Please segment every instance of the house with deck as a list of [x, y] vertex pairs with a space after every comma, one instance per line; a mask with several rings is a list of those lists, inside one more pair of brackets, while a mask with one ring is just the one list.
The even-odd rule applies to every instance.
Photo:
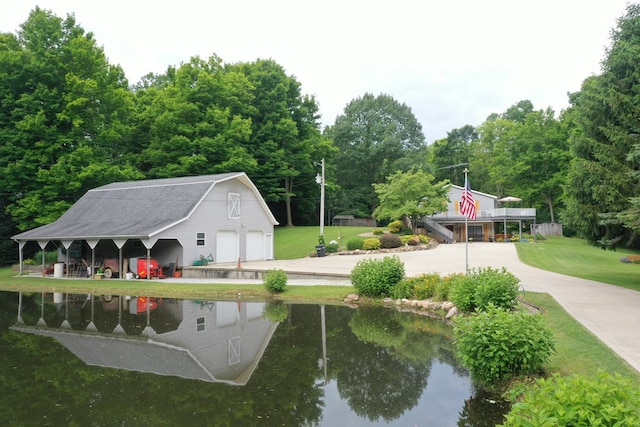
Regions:
[[507, 224], [518, 223], [518, 238], [522, 237], [523, 223], [532, 221], [535, 225], [536, 215], [536, 208], [530, 208], [508, 207], [509, 202], [492, 195], [473, 190], [471, 192], [474, 198], [476, 211], [476, 220], [470, 220], [460, 213], [460, 203], [464, 187], [450, 184], [448, 196], [449, 200], [445, 211], [421, 218], [422, 225], [428, 233], [439, 241], [445, 243], [464, 242], [467, 237], [467, 229], [469, 241], [477, 241], [492, 242], [511, 238], [511, 233], [507, 233]]

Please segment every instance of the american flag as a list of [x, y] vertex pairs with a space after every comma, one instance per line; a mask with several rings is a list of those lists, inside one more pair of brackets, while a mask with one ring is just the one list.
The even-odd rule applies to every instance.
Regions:
[[476, 219], [476, 212], [475, 201], [471, 192], [467, 177], [465, 177], [465, 187], [462, 194], [460, 205], [460, 212], [469, 219], [474, 220]]

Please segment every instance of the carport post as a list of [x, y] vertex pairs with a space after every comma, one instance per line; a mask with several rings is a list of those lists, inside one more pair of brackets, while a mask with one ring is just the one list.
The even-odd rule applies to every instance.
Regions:
[[70, 271], [69, 265], [70, 255], [69, 250], [74, 241], [71, 240], [63, 240], [61, 242], [66, 251], [66, 277], [69, 278]]
[[89, 245], [92, 250], [92, 263], [90, 269], [91, 267], [91, 278], [93, 279], [96, 273], [94, 270], [95, 270], [95, 248], [100, 240], [86, 240], [87, 244]]
[[122, 249], [127, 240], [125, 239], [113, 239], [114, 244], [115, 243], [119, 250], [119, 259], [118, 270], [119, 278], [121, 279], [125, 278], [126, 273], [128, 272], [124, 271], [123, 260], [123, 254]]
[[44, 278], [45, 274], [45, 249], [48, 243], [48, 241], [44, 240], [38, 240], [38, 243], [41, 249], [42, 255], [42, 275]]
[[22, 276], [24, 272], [23, 264], [24, 260], [24, 255], [23, 250], [26, 243], [27, 242], [22, 241], [18, 241], [19, 247], [19, 275]]
[[150, 248], [147, 248], [147, 280], [150, 280], [150, 269], [151, 271], [150, 264], [151, 257], [150, 254]]

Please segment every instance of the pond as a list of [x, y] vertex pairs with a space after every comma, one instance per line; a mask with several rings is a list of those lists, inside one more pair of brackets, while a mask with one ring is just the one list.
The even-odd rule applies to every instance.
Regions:
[[468, 374], [456, 361], [452, 346], [452, 330], [441, 320], [384, 307], [354, 308], [343, 306], [263, 302], [190, 300], [107, 295], [0, 292], [0, 425], [59, 425], [134, 426], [138, 425], [239, 426], [362, 426], [383, 424], [393, 426], [492, 426], [501, 421], [509, 406], [473, 386]]

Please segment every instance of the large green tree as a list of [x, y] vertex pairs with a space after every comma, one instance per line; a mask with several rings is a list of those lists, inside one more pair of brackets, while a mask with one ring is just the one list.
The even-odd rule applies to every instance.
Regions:
[[316, 218], [317, 204], [314, 163], [335, 152], [331, 142], [321, 137], [318, 119], [318, 108], [314, 98], [301, 95], [300, 84], [279, 65], [271, 60], [225, 65], [219, 57], [213, 56], [206, 61], [196, 57], [176, 68], [170, 66], [163, 75], [148, 75], [135, 87], [137, 106], [136, 120], [142, 151], [137, 164], [148, 177], [162, 177], [243, 171], [251, 177], [264, 197], [275, 209], [280, 221], [293, 226], [296, 211], [293, 207], [296, 202], [298, 217], [304, 217], [304, 212], [311, 212], [310, 219]]
[[555, 112], [550, 108], [543, 110], [535, 110], [529, 101], [520, 101], [501, 114], [493, 114], [482, 124], [478, 128], [478, 140], [473, 144], [469, 167], [474, 176], [473, 183], [475, 189], [502, 197], [507, 196], [515, 196], [521, 198], [524, 206], [537, 208], [538, 220], [555, 222], [558, 210], [562, 209], [563, 186], [565, 182], [570, 156], [568, 145], [568, 132], [564, 121], [555, 117]]
[[417, 234], [417, 229], [420, 219], [433, 213], [442, 211], [447, 202], [448, 189], [446, 185], [449, 181], [434, 182], [434, 176], [421, 170], [413, 170], [408, 172], [399, 171], [388, 176], [385, 183], [373, 184], [381, 204], [374, 210], [374, 218], [379, 219], [386, 219], [391, 220], [400, 219], [405, 217], [409, 218], [414, 234]]
[[473, 144], [478, 140], [478, 132], [472, 125], [466, 125], [461, 128], [452, 130], [447, 133], [447, 137], [436, 141], [431, 145], [429, 151], [431, 164], [433, 165], [435, 178], [439, 180], [448, 179], [453, 183], [457, 185], [464, 185], [464, 169], [468, 167], [473, 151]]
[[580, 91], [571, 95], [571, 106], [568, 116], [574, 127], [571, 134], [571, 148], [573, 156], [566, 189], [567, 207], [564, 217], [565, 222], [592, 243], [604, 238], [609, 239], [631, 234], [629, 229], [618, 221], [618, 214], [630, 208], [630, 198], [638, 196], [638, 178], [631, 173], [639, 168], [638, 156], [628, 156], [638, 145], [640, 106], [640, 65], [637, 60], [640, 55], [640, 5], [629, 5], [624, 16], [619, 19], [616, 27], [611, 34], [611, 44], [602, 63], [601, 74], [587, 78], [583, 83]]
[[[283, 67], [272, 60], [259, 59], [253, 62], [230, 65], [228, 69], [242, 73], [252, 85], [254, 97], [249, 104], [252, 133], [247, 144], [250, 151], [258, 163], [256, 173], [251, 176], [265, 198], [275, 209], [277, 213], [282, 211], [287, 225], [293, 225], [296, 217], [307, 223], [313, 218], [318, 218], [315, 214], [319, 191], [314, 179], [319, 169], [315, 166], [324, 158], [329, 164], [336, 153], [332, 143], [320, 134], [319, 108], [314, 97], [302, 94], [300, 84], [294, 76], [287, 75]], [[332, 168], [328, 168], [324, 179], [331, 179]]]
[[123, 156], [131, 147], [129, 115], [133, 105], [127, 81], [121, 68], [109, 64], [101, 47], [97, 45], [92, 33], [86, 33], [75, 21], [72, 14], [63, 19], [51, 13], [36, 7], [16, 35], [4, 33], [0, 38], [0, 73], [3, 83], [0, 93], [0, 182], [4, 189], [3, 196], [6, 209], [20, 230], [52, 222], [89, 188], [118, 179], [139, 176]]
[[257, 162], [246, 146], [251, 136], [251, 124], [246, 105], [253, 100], [252, 87], [244, 76], [225, 72], [221, 61], [216, 55], [206, 60], [195, 57], [177, 68], [169, 67], [166, 73], [160, 76], [148, 76], [136, 88], [137, 111], [136, 120], [142, 132], [140, 142], [144, 147], [137, 161], [138, 167], [150, 178], [183, 176], [236, 171], [244, 171], [250, 174], [256, 170]]
[[[334, 125], [324, 131], [332, 139], [341, 152], [336, 159], [336, 178], [341, 190], [335, 208], [338, 213], [347, 213], [370, 216], [378, 203], [372, 184], [382, 183], [387, 176], [399, 170], [407, 170], [419, 164], [424, 165], [426, 158], [424, 154], [425, 140], [421, 126], [407, 105], [399, 102], [390, 96], [382, 94], [378, 96], [367, 94], [350, 102], [345, 108], [343, 114], [337, 117]], [[415, 161], [421, 157], [424, 161]]]

